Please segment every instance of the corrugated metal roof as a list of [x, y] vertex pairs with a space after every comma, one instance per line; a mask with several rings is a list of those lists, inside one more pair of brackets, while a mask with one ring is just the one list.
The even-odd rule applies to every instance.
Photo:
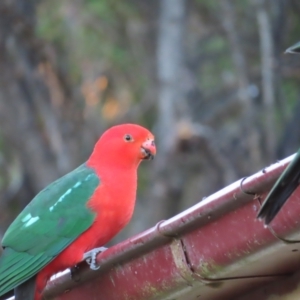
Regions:
[[155, 227], [112, 247], [97, 256], [97, 260], [101, 267], [98, 271], [91, 271], [85, 263], [81, 263], [73, 278], [66, 274], [50, 282], [45, 291], [46, 299], [68, 300], [91, 299], [119, 300], [176, 299], [232, 299], [261, 287], [272, 281], [287, 277], [300, 267], [300, 255], [299, 234], [300, 220], [299, 189], [295, 192], [268, 228], [255, 217], [267, 193], [292, 157], [286, 159], [267, 168], [242, 181], [238, 181], [208, 197], [189, 209], [170, 219], [159, 223]]

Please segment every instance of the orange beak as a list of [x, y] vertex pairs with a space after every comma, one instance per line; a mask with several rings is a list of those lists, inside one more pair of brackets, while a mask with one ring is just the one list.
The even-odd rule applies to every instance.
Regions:
[[152, 160], [154, 157], [156, 153], [156, 148], [155, 144], [154, 139], [148, 139], [142, 144], [141, 149], [142, 159], [147, 160]]

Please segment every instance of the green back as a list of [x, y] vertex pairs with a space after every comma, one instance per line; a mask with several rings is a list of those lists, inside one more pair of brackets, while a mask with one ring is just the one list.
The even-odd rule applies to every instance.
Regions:
[[38, 272], [73, 241], [81, 234], [91, 226], [95, 218], [95, 214], [87, 208], [86, 204], [100, 183], [99, 179], [94, 170], [83, 164], [73, 171], [52, 183], [43, 190], [31, 201], [10, 226], [6, 232], [2, 241], [2, 246], [6, 248], [0, 259], [0, 296], [7, 292], [28, 279]]

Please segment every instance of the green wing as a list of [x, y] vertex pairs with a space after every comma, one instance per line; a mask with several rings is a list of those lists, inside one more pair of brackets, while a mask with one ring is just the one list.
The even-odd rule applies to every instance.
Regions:
[[6, 232], [2, 241], [2, 244], [5, 249], [3, 254], [0, 258], [0, 296], [32, 277], [81, 234], [92, 225], [95, 215], [86, 206], [86, 204], [100, 183], [99, 179], [94, 170], [83, 164], [78, 168], [49, 185], [36, 196], [20, 214], [10, 226]]

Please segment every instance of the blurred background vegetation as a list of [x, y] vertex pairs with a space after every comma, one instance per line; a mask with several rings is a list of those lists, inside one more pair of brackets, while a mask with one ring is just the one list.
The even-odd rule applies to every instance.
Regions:
[[283, 54], [285, 49], [300, 39], [300, 4], [298, 0], [228, 0], [216, 1], [194, 0], [43, 0], [1, 0], [0, 7], [0, 237], [12, 220], [40, 189], [86, 160], [99, 136], [107, 127], [124, 122], [139, 123], [151, 129], [156, 135], [158, 154], [153, 163], [143, 163], [140, 169], [138, 199], [134, 219], [118, 239], [134, 234], [195, 204], [203, 198], [242, 177], [252, 174], [267, 165], [294, 152], [300, 144], [300, 56]]

